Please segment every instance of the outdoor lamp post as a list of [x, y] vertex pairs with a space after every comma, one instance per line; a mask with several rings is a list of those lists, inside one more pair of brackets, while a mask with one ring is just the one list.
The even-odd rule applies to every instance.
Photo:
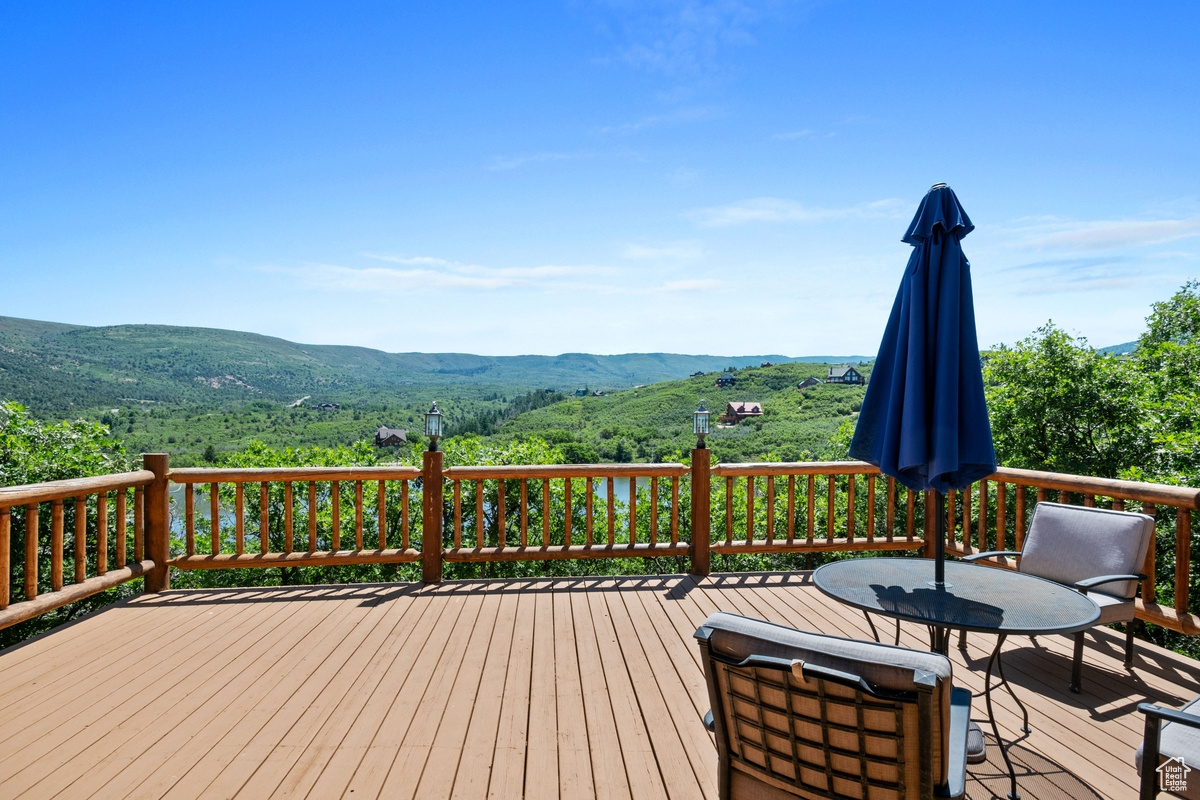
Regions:
[[439, 410], [435, 400], [430, 409], [425, 415], [425, 426], [424, 430], [425, 434], [430, 440], [428, 451], [433, 452], [438, 450], [438, 440], [443, 434], [443, 415]]
[[702, 399], [693, 414], [693, 428], [694, 432], [697, 437], [697, 449], [705, 449], [705, 437], [710, 432], [709, 421], [710, 412], [705, 408]]

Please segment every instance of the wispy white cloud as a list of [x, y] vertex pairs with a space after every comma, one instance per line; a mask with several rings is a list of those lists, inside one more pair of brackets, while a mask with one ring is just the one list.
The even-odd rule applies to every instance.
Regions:
[[537, 152], [539, 153], [526, 154], [515, 156], [495, 156], [486, 168], [493, 171], [512, 170], [528, 165], [567, 161], [594, 157], [594, 154], [585, 152]]
[[1087, 251], [1116, 250], [1156, 245], [1200, 236], [1200, 214], [1172, 219], [1138, 220], [1134, 219], [1087, 221], [1068, 221], [1055, 219], [1021, 220], [1014, 226], [1012, 244], [1021, 248]]
[[652, 289], [654, 291], [665, 293], [677, 293], [707, 291], [717, 290], [727, 283], [716, 279], [686, 279], [666, 282]]
[[377, 292], [410, 294], [445, 289], [492, 290], [515, 288], [529, 288], [543, 290], [560, 290], [584, 286], [591, 287], [590, 280], [616, 273], [612, 268], [588, 266], [542, 265], [530, 267], [491, 267], [459, 263], [432, 257], [407, 257], [376, 254], [363, 254], [366, 258], [398, 264], [402, 267], [349, 267], [340, 265], [316, 263], [293, 267], [276, 266], [262, 267], [264, 271], [289, 274], [323, 290], [345, 292]]
[[631, 260], [654, 261], [670, 260], [679, 261], [690, 261], [702, 258], [704, 253], [703, 248], [699, 242], [681, 242], [673, 244], [660, 246], [650, 246], [638, 244], [627, 244], [621, 254], [623, 258]]
[[675, 77], [695, 77], [721, 73], [723, 57], [731, 49], [749, 46], [755, 43], [754, 29], [792, 3], [787, 0], [643, 0], [634, 3], [624, 0], [603, 0], [585, 5], [594, 15], [598, 28], [612, 34], [617, 42], [615, 60], [639, 68]]
[[813, 138], [814, 134], [813, 131], [809, 129], [800, 130], [774, 134], [770, 138], [776, 141], [786, 141]]
[[767, 197], [751, 199], [728, 205], [694, 211], [689, 216], [700, 225], [707, 227], [724, 227], [753, 222], [811, 223], [835, 219], [854, 218], [901, 218], [910, 210], [911, 203], [895, 198], [891, 198], [838, 208], [831, 208], [807, 206], [791, 200]]
[[647, 115], [631, 122], [601, 127], [599, 132], [603, 134], [628, 134], [665, 125], [688, 123], [712, 119], [719, 116], [719, 112], [713, 108], [698, 107], [681, 109], [668, 113]]

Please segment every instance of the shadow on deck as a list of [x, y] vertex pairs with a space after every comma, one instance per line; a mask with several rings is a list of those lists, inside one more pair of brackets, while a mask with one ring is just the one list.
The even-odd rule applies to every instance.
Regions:
[[[721, 609], [808, 629], [863, 638], [870, 634], [862, 615], [830, 601], [813, 588], [808, 573], [720, 575], [701, 581], [686, 577], [575, 578], [457, 582], [431, 587], [409, 584], [176, 591], [133, 598], [0, 654], [0, 795], [6, 798], [377, 797], [715, 797], [715, 749], [700, 720], [709, 705], [692, 632], [709, 613]], [[1029, 707], [1033, 732], [1014, 749], [1023, 798], [1117, 798], [1137, 795], [1132, 757], [1143, 727], [1135, 705], [1144, 700], [1176, 705], [1200, 693], [1195, 662], [1140, 641], [1134, 670], [1122, 667], [1122, 639], [1116, 632], [1101, 628], [1088, 638], [1082, 695], [1069, 694], [1070, 642], [1066, 637], [1012, 640], [1006, 647], [1006, 673]], [[980, 692], [990, 639], [974, 634], [965, 653], [953, 649], [956, 683]], [[989, 747], [990, 762], [969, 770], [968, 796], [977, 800], [1005, 795], [1008, 780], [997, 750]], [[1016, 736], [1019, 719], [1012, 700], [1000, 692], [997, 717], [1005, 738]], [[927, 647], [924, 630], [905, 625], [900, 643]]]

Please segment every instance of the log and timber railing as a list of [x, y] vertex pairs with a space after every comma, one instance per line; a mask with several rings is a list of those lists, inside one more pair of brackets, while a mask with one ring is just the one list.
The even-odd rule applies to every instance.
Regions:
[[[426, 452], [422, 466], [170, 470], [166, 455], [146, 455], [144, 471], [31, 486], [0, 488], [0, 628], [145, 574], [147, 591], [169, 587], [169, 570], [419, 563], [424, 583], [441, 582], [444, 564], [666, 556], [685, 558], [692, 574], [708, 575], [711, 558], [792, 553], [933, 551], [931, 498], [905, 488], [863, 462], [712, 464], [710, 450], [692, 450], [692, 463], [566, 465], [444, 466], [442, 452]], [[1142, 511], [1158, 522], [1157, 546], [1148, 553], [1138, 617], [1186, 635], [1200, 633], [1193, 583], [1191, 513], [1200, 506], [1200, 490], [1001, 467], [994, 475], [947, 498], [947, 553], [960, 556], [991, 549], [1020, 549], [1034, 504], [1047, 501]], [[69, 559], [74, 581], [64, 583], [64, 565]], [[1001, 558], [993, 566], [1016, 568]], [[23, 535], [24, 551], [13, 546]]]
[[160, 591], [170, 586], [167, 567], [168, 531], [167, 457], [152, 454], [144, 456], [144, 469], [140, 471], [11, 487], [0, 487], [0, 629], [13, 625], [143, 576], [147, 591]]
[[414, 562], [421, 560], [421, 550], [413, 546], [412, 483], [422, 475], [416, 467], [390, 467], [322, 467], [171, 470], [170, 479], [182, 492], [183, 553], [170, 559], [170, 566], [186, 570], [243, 567], [318, 566]]

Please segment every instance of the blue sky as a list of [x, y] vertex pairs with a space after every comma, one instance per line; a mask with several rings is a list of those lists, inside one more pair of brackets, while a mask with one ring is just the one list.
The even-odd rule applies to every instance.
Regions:
[[978, 227], [963, 243], [972, 264], [981, 345], [1016, 341], [1049, 319], [1100, 346], [1136, 338], [1152, 301], [1166, 299], [1200, 268], [1200, 4], [755, 2], [327, 3], [43, 3], [8, 0], [0, 12], [0, 314], [83, 324], [159, 323], [241, 329], [313, 343], [357, 344], [392, 351], [460, 351], [482, 353], [638, 352], [874, 354], [908, 254], [900, 239], [922, 194], [935, 181], [949, 182]]

